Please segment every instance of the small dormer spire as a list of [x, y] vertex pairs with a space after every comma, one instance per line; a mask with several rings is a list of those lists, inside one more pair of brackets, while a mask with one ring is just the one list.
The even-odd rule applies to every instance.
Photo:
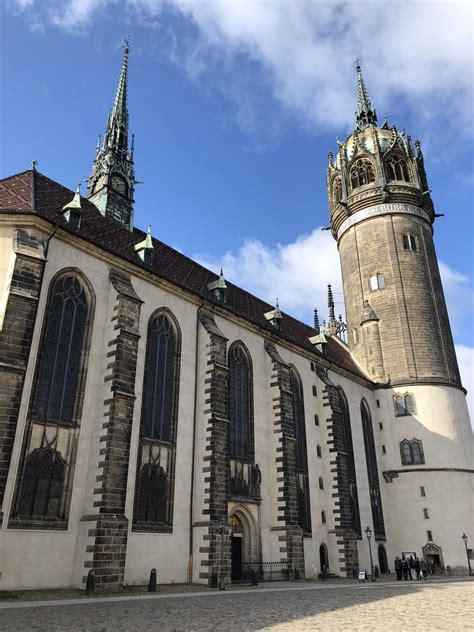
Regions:
[[78, 184], [73, 198], [70, 202], [65, 204], [62, 210], [63, 215], [69, 225], [74, 228], [80, 228], [82, 218], [82, 214], [81, 195], [80, 188], [82, 180]]
[[227, 285], [224, 276], [222, 267], [220, 268], [220, 274], [218, 279], [208, 284], [208, 288], [210, 292], [212, 292], [214, 296], [219, 302], [224, 303], [226, 302], [227, 290]]
[[318, 310], [317, 308], [314, 308], [313, 313], [313, 327], [318, 334], [320, 333], [320, 326]]
[[356, 60], [356, 66], [357, 80], [358, 100], [356, 116], [356, 129], [361, 130], [371, 125], [375, 125], [377, 122], [376, 112], [371, 103], [369, 98], [368, 93], [362, 73], [361, 65], [359, 60]]
[[280, 330], [281, 328], [281, 322], [283, 318], [283, 315], [280, 309], [279, 304], [278, 297], [276, 300], [275, 308], [272, 310], [264, 314], [265, 319], [271, 323], [275, 329]]
[[134, 249], [138, 254], [141, 260], [147, 265], [151, 265], [153, 258], [154, 249], [152, 237], [151, 232], [151, 224], [149, 224], [147, 230], [145, 239], [134, 246]]

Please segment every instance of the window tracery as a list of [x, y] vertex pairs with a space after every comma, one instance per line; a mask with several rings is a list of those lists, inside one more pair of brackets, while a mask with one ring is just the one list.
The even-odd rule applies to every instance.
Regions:
[[58, 519], [62, 517], [62, 500], [66, 469], [66, 465], [60, 454], [55, 450], [48, 447], [35, 449], [26, 459], [20, 492], [18, 499], [17, 516], [21, 519], [29, 518], [40, 519]]
[[353, 190], [365, 185], [375, 182], [375, 174], [373, 165], [370, 160], [361, 158], [354, 163], [350, 171], [350, 177], [351, 187]]
[[388, 182], [389, 181], [400, 181], [411, 182], [407, 163], [403, 157], [397, 155], [393, 155], [386, 159], [385, 164], [385, 169]]
[[237, 343], [231, 346], [228, 356], [229, 376], [229, 419], [230, 423], [229, 434], [229, 452], [231, 457], [242, 458], [251, 458], [253, 450], [251, 449], [253, 434], [252, 376], [250, 364], [248, 356], [242, 345]]

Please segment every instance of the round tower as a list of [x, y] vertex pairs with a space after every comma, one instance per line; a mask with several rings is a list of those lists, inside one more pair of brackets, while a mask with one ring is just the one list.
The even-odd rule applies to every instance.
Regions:
[[[472, 483], [472, 435], [464, 392], [460, 378], [433, 239], [433, 225], [436, 217], [427, 180], [420, 143], [385, 121], [378, 127], [376, 112], [369, 99], [360, 66], [357, 65], [358, 104], [355, 130], [339, 145], [337, 155], [329, 154], [327, 185], [332, 232], [339, 249], [347, 319], [348, 343], [352, 354], [376, 385], [375, 396], [383, 432], [379, 440], [383, 448], [380, 468], [387, 484], [399, 478], [384, 504], [389, 522], [392, 514], [391, 538], [397, 554], [404, 550], [419, 552], [438, 549], [445, 551], [436, 558], [442, 564], [465, 566], [463, 552], [457, 541], [457, 529], [471, 529], [473, 522]], [[405, 526], [396, 524], [408, 509], [417, 527], [412, 529], [410, 542], [404, 539]], [[421, 498], [426, 489], [431, 491], [431, 506]]]

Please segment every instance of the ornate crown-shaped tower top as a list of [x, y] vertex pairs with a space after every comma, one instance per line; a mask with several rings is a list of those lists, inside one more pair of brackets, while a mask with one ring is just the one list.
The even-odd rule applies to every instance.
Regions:
[[342, 142], [338, 141], [339, 149], [336, 159], [330, 151], [327, 178], [327, 186], [333, 236], [338, 239], [341, 235], [341, 225], [354, 213], [366, 207], [389, 202], [398, 202], [412, 204], [425, 210], [431, 222], [434, 220], [434, 213], [425, 171], [419, 140], [413, 144], [411, 137], [405, 135], [405, 130], [399, 132], [395, 125], [389, 126], [386, 118], [381, 127], [377, 126], [376, 110], [372, 106], [362, 74], [361, 66], [357, 62], [356, 69], [357, 75], [358, 101], [355, 130]]
[[135, 183], [135, 177], [133, 157], [134, 149], [134, 136], [129, 152], [128, 145], [128, 134], [129, 118], [127, 106], [127, 90], [128, 58], [130, 49], [128, 40], [125, 40], [122, 66], [114, 102], [109, 115], [106, 130], [103, 141], [99, 138], [94, 161], [88, 184], [89, 197], [99, 209], [103, 215], [110, 217], [131, 231], [133, 227], [133, 198]]

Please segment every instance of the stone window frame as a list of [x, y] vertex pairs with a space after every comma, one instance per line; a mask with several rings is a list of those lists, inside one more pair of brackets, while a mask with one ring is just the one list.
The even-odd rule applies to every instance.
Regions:
[[386, 282], [384, 273], [379, 271], [371, 275], [368, 280], [369, 290], [372, 292], [383, 290], [386, 286]]
[[419, 251], [419, 247], [418, 240], [416, 236], [410, 233], [402, 233], [402, 245], [404, 251], [411, 251], [415, 252]]
[[350, 167], [349, 172], [349, 180], [352, 191], [368, 185], [374, 184], [376, 177], [376, 168], [373, 160], [366, 156], [361, 156], [354, 161]]
[[[179, 323], [173, 312], [168, 308], [164, 306], [156, 309], [150, 314], [147, 325], [146, 347], [144, 365], [142, 397], [140, 415], [140, 427], [134, 491], [132, 531], [136, 533], [173, 533], [175, 483], [175, 471], [178, 418], [179, 414], [179, 392], [181, 379], [181, 361], [182, 335]], [[146, 374], [146, 364], [148, 360], [148, 348], [150, 328], [152, 321], [161, 315], [165, 315], [172, 324], [175, 335], [175, 345], [173, 375], [173, 392], [171, 422], [170, 441], [146, 438], [142, 433], [143, 407], [143, 397]], [[168, 483], [166, 503], [166, 520], [162, 522], [145, 522], [137, 520], [138, 512], [140, 475], [143, 467], [153, 462], [153, 451], [159, 451], [166, 450], [168, 454], [168, 467], [166, 473], [168, 477]], [[142, 456], [148, 451], [148, 460], [146, 463]], [[161, 465], [158, 458], [157, 465]]]
[[[86, 386], [91, 343], [96, 304], [96, 296], [92, 285], [87, 276], [80, 269], [73, 267], [59, 269], [52, 277], [48, 283], [47, 295], [43, 310], [38, 347], [36, 357], [31, 391], [29, 397], [28, 411], [21, 453], [16, 475], [15, 488], [11, 505], [8, 528], [30, 530], [68, 530], [69, 515], [72, 498], [73, 486]], [[58, 420], [38, 418], [35, 414], [35, 402], [44, 349], [43, 349], [54, 288], [61, 278], [71, 276], [79, 278], [86, 295], [87, 310], [78, 373], [74, 406], [71, 420], [66, 422]], [[61, 492], [61, 515], [57, 517], [22, 516], [18, 514], [24, 472], [28, 458], [38, 449], [55, 451], [66, 464], [64, 481]], [[70, 434], [69, 454], [66, 460], [57, 447], [59, 432]], [[30, 450], [34, 427], [42, 434], [41, 445]]]
[[409, 392], [399, 393], [394, 394], [393, 399], [393, 403], [394, 407], [395, 417], [411, 416], [416, 414], [415, 399], [413, 393]]
[[412, 179], [409, 166], [405, 158], [399, 153], [391, 153], [389, 156], [384, 158], [384, 166], [387, 182], [403, 182], [412, 183]]
[[[246, 345], [240, 340], [236, 340], [230, 346], [227, 353], [228, 368], [229, 372], [228, 389], [228, 403], [229, 409], [228, 413], [229, 421], [229, 458], [236, 459], [251, 463], [254, 463], [255, 457], [254, 420], [254, 400], [253, 377], [253, 362], [249, 351]], [[239, 349], [246, 361], [248, 373], [247, 381], [248, 393], [248, 447], [247, 454], [238, 455], [232, 453], [231, 448], [231, 392], [231, 354], [237, 349]]]
[[[400, 450], [401, 462], [403, 466], [414, 465], [421, 465], [425, 464], [424, 454], [423, 450], [423, 446], [421, 440], [414, 438], [410, 440], [404, 438], [400, 443]], [[414, 453], [413, 446], [417, 446], [418, 454]]]

